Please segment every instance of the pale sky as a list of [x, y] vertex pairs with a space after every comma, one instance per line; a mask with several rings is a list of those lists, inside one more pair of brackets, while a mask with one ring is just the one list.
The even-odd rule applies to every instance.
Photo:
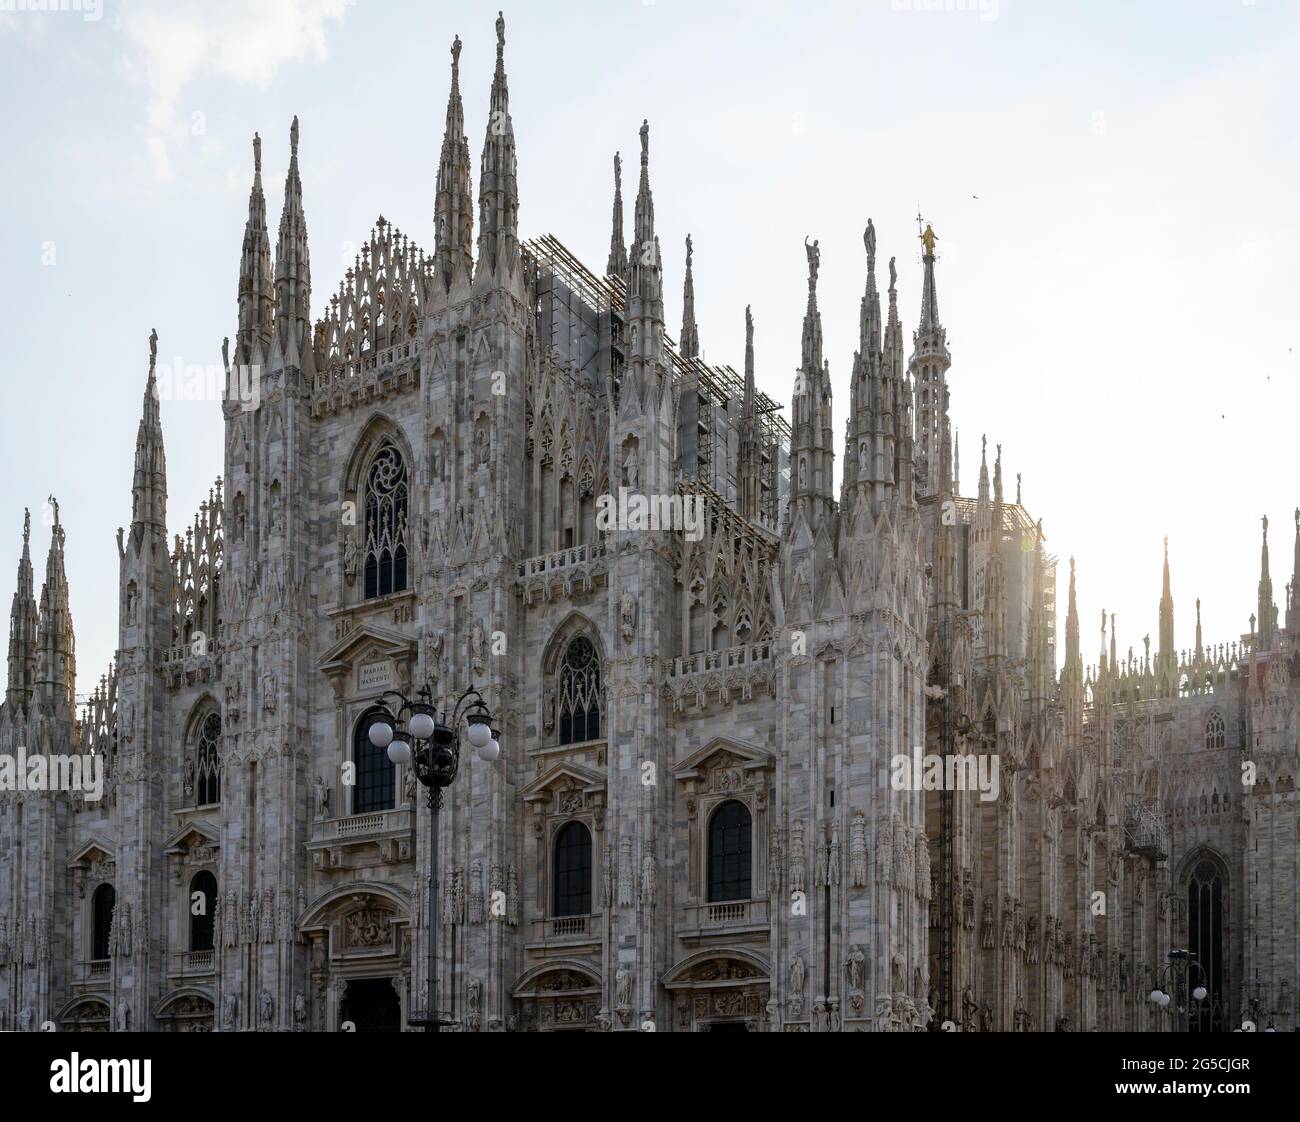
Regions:
[[[1118, 611], [1121, 652], [1156, 636], [1162, 536], [1170, 536], [1178, 646], [1190, 646], [1200, 596], [1207, 643], [1238, 638], [1255, 608], [1261, 516], [1270, 516], [1275, 599], [1284, 611], [1300, 489], [1291, 460], [1300, 430], [1296, 332], [1300, 164], [1300, 5], [1274, 0], [1183, 0], [1137, 4], [1094, 0], [859, 0], [849, 3], [677, 0], [532, 1], [506, 9], [511, 107], [518, 144], [523, 236], [552, 232], [598, 272], [608, 253], [612, 153], [620, 148], [631, 166], [626, 203], [630, 230], [638, 125], [649, 117], [657, 227], [665, 252], [669, 331], [678, 331], [684, 236], [694, 235], [698, 324], [706, 359], [742, 365], [745, 304], [754, 305], [759, 388], [788, 403], [799, 358], [808, 234], [822, 245], [820, 297], [841, 433], [865, 267], [862, 228], [875, 219], [884, 287], [888, 257], [898, 256], [902, 316], [909, 335], [919, 315], [918, 207], [940, 236], [939, 301], [953, 356], [950, 384], [965, 493], [974, 493], [981, 432], [1004, 447], [1008, 498], [1022, 472], [1025, 498], [1062, 561], [1058, 591], [1063, 629], [1069, 555], [1077, 557], [1085, 662], [1096, 661], [1101, 609]], [[254, 130], [262, 133], [270, 224], [277, 226], [292, 116], [301, 116], [301, 159], [317, 315], [380, 213], [429, 250], [452, 35], [463, 37], [462, 80], [476, 191], [499, 4], [369, 0], [104, 0], [99, 19], [91, 0], [44, 0], [74, 11], [0, 11], [0, 81], [6, 173], [0, 180], [0, 294], [11, 351], [0, 375], [7, 403], [0, 431], [0, 592], [11, 597], [24, 507], [31, 506], [38, 597], [50, 532], [40, 517], [49, 492], [60, 499], [78, 644], [78, 694], [88, 693], [114, 655], [118, 596], [117, 527], [129, 524], [132, 463], [151, 328], [158, 328], [160, 362], [219, 363], [222, 336], [232, 335]], [[171, 532], [182, 532], [223, 467], [218, 403], [163, 401]]]

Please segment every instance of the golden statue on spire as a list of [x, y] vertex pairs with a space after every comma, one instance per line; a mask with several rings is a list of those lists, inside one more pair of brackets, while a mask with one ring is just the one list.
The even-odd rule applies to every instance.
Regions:
[[925, 255], [929, 257], [933, 257], [936, 243], [938, 239], [933, 230], [932, 225], [927, 223], [925, 229], [920, 235], [920, 239], [923, 243], [925, 250]]

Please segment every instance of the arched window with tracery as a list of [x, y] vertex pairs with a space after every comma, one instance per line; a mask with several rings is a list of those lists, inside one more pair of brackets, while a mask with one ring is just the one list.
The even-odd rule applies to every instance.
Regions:
[[112, 922], [116, 899], [114, 886], [102, 883], [96, 890], [92, 898], [91, 919], [91, 959], [97, 961], [109, 959], [111, 955]]
[[213, 711], [200, 720], [197, 726], [191, 761], [187, 765], [187, 793], [193, 797], [193, 806], [209, 806], [220, 802], [221, 761], [220, 756], [221, 732], [221, 720], [219, 714]]
[[377, 747], [369, 740], [369, 730], [374, 721], [383, 716], [383, 711], [377, 709], [366, 714], [358, 724], [354, 740], [355, 783], [353, 789], [352, 815], [374, 813], [395, 808], [395, 765], [389, 760], [386, 749]]
[[1205, 729], [1205, 743], [1207, 750], [1224, 749], [1226, 740], [1225, 723], [1219, 710], [1214, 710], [1207, 719]]
[[372, 461], [365, 477], [364, 508], [365, 541], [364, 552], [364, 597], [369, 600], [407, 589], [407, 555], [406, 538], [408, 514], [408, 483], [406, 467], [401, 453], [391, 441], [384, 441]]
[[209, 951], [214, 950], [215, 912], [217, 904], [217, 884], [215, 876], [209, 870], [201, 870], [191, 879], [189, 899], [190, 929], [190, 952]]
[[1187, 984], [1192, 990], [1199, 984], [1204, 985], [1209, 994], [1203, 1002], [1193, 1003], [1189, 1019], [1190, 1031], [1222, 1031], [1224, 1024], [1224, 996], [1226, 992], [1223, 974], [1225, 960], [1224, 933], [1224, 913], [1228, 904], [1223, 872], [1216, 861], [1203, 857], [1193, 865], [1187, 881], [1188, 948], [1205, 973], [1191, 969]]
[[740, 802], [730, 799], [715, 810], [709, 822], [708, 843], [708, 902], [721, 902], [750, 899], [752, 892], [751, 877], [752, 855], [752, 820], [748, 808]]
[[574, 821], [565, 824], [557, 833], [555, 847], [553, 914], [557, 918], [590, 915], [592, 899], [592, 843], [590, 831], [584, 823]]
[[560, 667], [558, 701], [560, 746], [599, 739], [601, 735], [601, 719], [602, 691], [600, 661], [592, 641], [584, 636], [578, 636], [571, 641], [565, 651]]

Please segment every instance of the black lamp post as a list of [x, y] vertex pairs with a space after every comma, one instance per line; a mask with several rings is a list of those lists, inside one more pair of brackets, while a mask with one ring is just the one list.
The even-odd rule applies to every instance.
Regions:
[[[1195, 1001], [1197, 1009], [1209, 994], [1205, 984], [1208, 977], [1203, 967], [1189, 950], [1173, 949], [1168, 954], [1169, 962], [1160, 970], [1156, 980], [1157, 984], [1150, 995], [1151, 1002], [1159, 1008], [1167, 1008], [1176, 997], [1178, 1013], [1187, 1013], [1187, 1027], [1190, 1028], [1190, 1022], [1194, 1007], [1190, 1003]], [[1172, 997], [1161, 985], [1161, 980], [1167, 975], [1172, 976], [1175, 993]], [[1189, 992], [1190, 973], [1194, 968], [1197, 972], [1198, 984]]]
[[[377, 700], [386, 712], [372, 723], [367, 734], [371, 744], [387, 750], [389, 760], [396, 765], [411, 765], [419, 782], [428, 789], [427, 804], [430, 810], [428, 929], [428, 1006], [421, 1016], [408, 1017], [408, 1024], [434, 1032], [454, 1022], [439, 1020], [437, 1008], [436, 947], [438, 891], [438, 817], [442, 801], [442, 789], [451, 785], [457, 777], [460, 757], [459, 722], [465, 721], [468, 738], [480, 759], [490, 764], [500, 757], [499, 732], [492, 727], [493, 718], [480, 693], [471, 685], [450, 709], [436, 710], [432, 688], [426, 683], [414, 702], [396, 691], [385, 691]], [[394, 715], [384, 703], [391, 696], [402, 703]]]

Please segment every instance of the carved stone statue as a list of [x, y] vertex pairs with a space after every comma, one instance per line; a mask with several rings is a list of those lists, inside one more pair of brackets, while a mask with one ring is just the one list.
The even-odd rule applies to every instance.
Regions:
[[656, 894], [656, 864], [653, 843], [647, 842], [642, 858], [641, 896], [642, 902], [646, 907], [651, 908], [655, 906]]
[[802, 1015], [803, 1009], [806, 970], [804, 961], [800, 955], [796, 954], [790, 957], [788, 978], [789, 984], [789, 990], [787, 1007], [790, 1017], [798, 1017]]
[[328, 817], [332, 792], [322, 775], [317, 775], [315, 783], [316, 816], [320, 821]]
[[544, 694], [542, 710], [542, 722], [544, 731], [548, 733], [553, 732], [555, 725], [555, 713], [557, 696], [555, 686], [547, 686]]
[[283, 516], [281, 492], [279, 486], [273, 485], [270, 490], [269, 503], [268, 528], [270, 534], [275, 534], [283, 529]]
[[968, 1032], [974, 1031], [975, 1025], [975, 1017], [979, 1009], [978, 1003], [974, 999], [969, 982], [963, 989], [961, 1000], [962, 1005], [961, 1022], [962, 1030]]
[[482, 981], [476, 978], [470, 978], [466, 985], [466, 997], [467, 1025], [471, 1031], [478, 1031], [481, 1025]]
[[631, 490], [635, 490], [640, 486], [638, 453], [635, 444], [628, 444], [622, 466], [622, 481], [624, 486]]
[[804, 826], [802, 821], [796, 820], [791, 827], [791, 842], [789, 855], [788, 882], [790, 892], [801, 892], [805, 891], [806, 859], [804, 837]]
[[295, 1032], [302, 1032], [306, 1030], [307, 1014], [307, 1007], [305, 995], [302, 991], [296, 991], [293, 1002], [293, 1023]]
[[616, 973], [616, 1002], [620, 1015], [624, 1016], [631, 1011], [633, 993], [633, 978], [631, 970], [625, 966], [620, 966]]
[[607, 842], [605, 846], [603, 865], [603, 901], [605, 908], [613, 907], [615, 897], [616, 875], [616, 865], [614, 855], [614, 848], [612, 843]]
[[807, 238], [805, 238], [805, 247], [808, 264], [810, 290], [815, 289], [817, 284], [820, 265], [820, 257], [819, 240], [814, 240], [810, 245]]
[[893, 833], [891, 824], [886, 821], [879, 824], [877, 828], [876, 843], [876, 860], [877, 880], [882, 883], [888, 883], [892, 872], [893, 862]]
[[355, 533], [350, 532], [345, 534], [342, 553], [343, 567], [346, 582], [349, 586], [354, 585], [358, 569], [358, 548]]
[[476, 620], [470, 634], [470, 655], [472, 667], [477, 671], [481, 671], [484, 665], [486, 638], [485, 631], [481, 622]]
[[637, 601], [630, 591], [624, 593], [620, 603], [621, 634], [624, 641], [630, 643], [635, 636], [637, 621]]
[[272, 1022], [274, 1013], [274, 1000], [269, 990], [262, 989], [259, 999], [259, 1005], [260, 1023], [264, 1026], [270, 1026]]
[[267, 714], [275, 715], [278, 704], [278, 679], [274, 673], [268, 672], [262, 676], [262, 697], [263, 709]]
[[863, 993], [865, 985], [865, 955], [860, 945], [852, 945], [849, 949], [845, 963], [845, 973], [850, 992], [850, 1003], [855, 1011], [861, 1012], [863, 1004]]

